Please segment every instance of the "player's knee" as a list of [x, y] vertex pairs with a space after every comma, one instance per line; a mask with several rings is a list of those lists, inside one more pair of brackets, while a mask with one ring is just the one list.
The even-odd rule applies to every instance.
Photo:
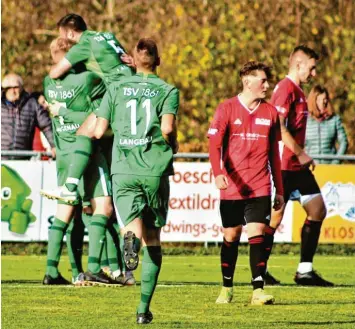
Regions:
[[96, 210], [95, 208], [94, 214], [98, 214], [103, 215], [107, 217], [111, 217], [111, 216], [113, 212], [113, 208], [111, 203], [110, 202], [106, 202], [102, 201], [104, 202], [98, 202], [96, 205]]
[[323, 221], [325, 219], [327, 212], [325, 207], [324, 206], [320, 208], [316, 212], [312, 214], [308, 214], [307, 217], [308, 220], [319, 221]]
[[232, 228], [234, 229], [229, 228], [224, 230], [224, 239], [229, 242], [234, 242], [240, 240], [241, 234], [242, 232], [242, 228], [240, 227], [236, 227], [238, 228]]

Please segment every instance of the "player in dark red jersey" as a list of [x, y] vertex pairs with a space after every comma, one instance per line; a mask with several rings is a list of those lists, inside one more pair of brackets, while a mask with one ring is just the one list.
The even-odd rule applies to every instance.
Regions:
[[269, 84], [268, 79], [271, 75], [269, 66], [256, 62], [247, 62], [240, 71], [240, 75], [243, 85], [243, 90], [239, 95], [225, 101], [218, 106], [212, 123], [208, 132], [210, 160], [217, 188], [220, 189], [220, 210], [224, 232], [224, 239], [221, 249], [221, 265], [223, 280], [223, 287], [216, 303], [230, 303], [233, 297], [233, 279], [238, 253], [238, 246], [243, 226], [246, 222], [250, 247], [250, 264], [252, 275], [253, 294], [251, 301], [252, 305], [274, 304], [274, 297], [264, 292], [264, 273], [266, 264], [264, 258], [264, 230], [270, 219], [271, 207], [271, 184], [270, 171], [271, 171], [276, 189], [274, 208], [279, 209], [283, 204], [283, 192], [279, 154], [278, 142], [281, 138], [278, 114], [273, 106], [264, 101]]
[[[314, 170], [315, 164], [313, 160], [304, 150], [305, 136], [308, 111], [305, 95], [301, 86], [311, 80], [316, 74], [316, 63], [318, 56], [315, 51], [303, 45], [294, 48], [289, 61], [289, 74], [275, 86], [271, 102], [278, 110], [280, 119], [282, 139], [284, 146], [282, 157], [282, 176], [284, 188], [284, 195], [285, 205], [278, 210], [273, 211], [269, 227], [265, 231], [265, 237], [266, 259], [270, 256], [275, 231], [282, 219], [287, 201], [292, 200], [299, 200], [307, 214], [301, 235], [301, 259], [294, 279], [296, 283], [300, 285], [333, 286], [333, 284], [323, 279], [313, 270], [312, 263], [318, 243], [322, 222], [326, 215], [326, 208], [318, 185], [310, 169]], [[280, 283], [266, 271], [266, 283], [273, 284]]]

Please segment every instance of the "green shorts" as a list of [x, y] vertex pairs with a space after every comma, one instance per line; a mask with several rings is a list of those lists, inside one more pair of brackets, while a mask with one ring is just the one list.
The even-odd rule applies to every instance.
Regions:
[[112, 158], [112, 151], [114, 138], [113, 135], [111, 136], [104, 136], [100, 139], [95, 141], [95, 145], [96, 143], [101, 149], [101, 151], [105, 158], [109, 169], [111, 168]]
[[[82, 178], [80, 179], [78, 191], [82, 201], [88, 201], [94, 198], [105, 196], [112, 196], [112, 189], [107, 162], [99, 147], [95, 147], [89, 163]], [[57, 170], [57, 176], [58, 186], [64, 185], [68, 174], [69, 165], [72, 157], [72, 153], [63, 154], [59, 153], [56, 160]]]
[[167, 218], [170, 192], [169, 177], [167, 176], [160, 177], [118, 174], [117, 174], [112, 175], [113, 193], [113, 199], [119, 226], [123, 228], [136, 218], [141, 218], [146, 226], [147, 227], [163, 227], [166, 223]]

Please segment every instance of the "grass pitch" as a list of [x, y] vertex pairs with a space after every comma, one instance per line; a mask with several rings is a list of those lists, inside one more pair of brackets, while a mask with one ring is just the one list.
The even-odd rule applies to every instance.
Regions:
[[[293, 276], [298, 263], [298, 256], [272, 256], [269, 266], [271, 273], [282, 281], [282, 286], [265, 288], [275, 296], [276, 305], [259, 307], [249, 305], [251, 294], [249, 262], [247, 256], [239, 256], [235, 278], [234, 297], [232, 304], [216, 305], [215, 301], [219, 293], [221, 276], [219, 266], [219, 256], [165, 256], [159, 282], [151, 307], [155, 318], [148, 328], [193, 328], [230, 329], [235, 328], [286, 329], [324, 329], [328, 328], [341, 329], [355, 329], [355, 257], [316, 256], [315, 266], [326, 279], [332, 281], [337, 285], [333, 288], [299, 287], [293, 283]], [[140, 327], [135, 324], [135, 311], [139, 298], [139, 286], [115, 288], [103, 287], [46, 287], [41, 284], [45, 268], [45, 256], [2, 256], [2, 329], [25, 329], [29, 328], [44, 329], [63, 328], [67, 329], [96, 328], [100, 329], [111, 328], [119, 329]], [[68, 256], [62, 256], [60, 270], [64, 277], [70, 279]], [[139, 280], [141, 271], [137, 270], [135, 276]]]

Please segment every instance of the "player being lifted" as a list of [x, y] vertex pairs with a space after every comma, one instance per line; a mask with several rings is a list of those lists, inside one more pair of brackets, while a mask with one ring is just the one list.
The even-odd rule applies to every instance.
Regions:
[[143, 248], [142, 272], [141, 281], [141, 299], [137, 311], [137, 323], [144, 324], [151, 322], [153, 318], [149, 308], [160, 270], [162, 261], [160, 238], [161, 227], [165, 225], [167, 216], [169, 195], [169, 175], [173, 175], [173, 153], [177, 152], [178, 146], [175, 119], [179, 104], [179, 93], [177, 89], [160, 79], [155, 72], [160, 62], [156, 43], [150, 39], [140, 39], [134, 50], [134, 59], [137, 69], [136, 75], [112, 84], [105, 95], [100, 107], [96, 113], [98, 117], [95, 132], [97, 139], [102, 136], [110, 124], [114, 133], [113, 159], [111, 168], [113, 188], [113, 198], [118, 220], [124, 237], [124, 255], [127, 268], [133, 271], [138, 265], [138, 255], [141, 243]]
[[[66, 178], [71, 150], [76, 139], [76, 131], [95, 107], [95, 102], [101, 99], [105, 90], [105, 86], [100, 77], [93, 73], [87, 71], [77, 74], [73, 69], [60, 79], [51, 79], [48, 75], [44, 81], [44, 92], [46, 99], [50, 104], [54, 100], [61, 103], [67, 110], [66, 115], [53, 117], [54, 137], [57, 150], [57, 172], [58, 182], [62, 183]], [[93, 215], [88, 229], [89, 233], [89, 252], [88, 271], [85, 275], [85, 281], [92, 284], [108, 284], [115, 283], [100, 270], [100, 261], [106, 229], [106, 223], [112, 212], [111, 191], [111, 186], [108, 166], [104, 157], [101, 152], [97, 151], [92, 158], [81, 182], [83, 186], [81, 196], [90, 199], [93, 210]], [[44, 284], [62, 284], [66, 283], [59, 273], [57, 268], [60, 256], [63, 237], [68, 225], [72, 218], [74, 207], [66, 202], [58, 200], [56, 216], [49, 233], [46, 276], [43, 281]], [[59, 38], [53, 41], [51, 45], [51, 54], [54, 62], [58, 62], [72, 46], [70, 40]], [[74, 281], [83, 269], [73, 268]], [[84, 283], [84, 278], [80, 278], [79, 283]]]
[[238, 248], [243, 225], [247, 225], [248, 240], [250, 248], [249, 252], [253, 291], [251, 305], [273, 304], [274, 300], [273, 296], [264, 292], [264, 274], [266, 263], [264, 257], [264, 230], [270, 219], [271, 207], [271, 187], [270, 170], [276, 189], [274, 208], [279, 209], [283, 204], [283, 190], [281, 176], [278, 142], [281, 139], [279, 121], [276, 109], [265, 101], [266, 93], [269, 87], [268, 79], [271, 75], [270, 68], [262, 63], [254, 62], [248, 62], [240, 69], [240, 76], [243, 86], [242, 92], [237, 96], [222, 102], [218, 107], [208, 132], [210, 160], [217, 188], [220, 189], [220, 211], [224, 233], [224, 238], [221, 250], [221, 265], [223, 281], [223, 286], [216, 303], [230, 303], [233, 297], [233, 279], [238, 253]]
[[[290, 56], [289, 63], [289, 73], [275, 88], [270, 102], [277, 108], [280, 118], [282, 139], [284, 146], [282, 157], [282, 176], [284, 187], [284, 193], [285, 205], [290, 200], [298, 200], [307, 214], [301, 233], [301, 259], [294, 279], [296, 283], [300, 285], [333, 286], [333, 283], [327, 281], [320, 277], [313, 269], [312, 263], [316, 250], [323, 220], [326, 215], [326, 208], [318, 185], [310, 169], [314, 170], [315, 164], [312, 158], [308, 156], [304, 150], [305, 136], [308, 111], [305, 94], [301, 88], [302, 84], [308, 83], [316, 74], [316, 63], [318, 56], [315, 51], [304, 45], [295, 48]], [[285, 206], [280, 209], [273, 211], [270, 223], [265, 232], [266, 253], [268, 258], [272, 248], [275, 230], [281, 222], [285, 211]], [[268, 283], [273, 284], [280, 282], [267, 273]]]
[[[88, 31], [86, 23], [81, 16], [74, 14], [68, 14], [59, 20], [58, 25], [60, 36], [76, 43], [60, 61], [51, 68], [50, 75], [51, 78], [58, 78], [64, 74], [75, 65], [83, 65], [87, 70], [97, 74], [105, 83], [106, 87], [112, 82], [120, 79], [125, 76], [131, 76], [133, 72], [125, 63], [132, 63], [130, 56], [126, 55], [124, 49], [112, 33], [106, 32], [102, 32]], [[67, 176], [60, 187], [53, 190], [42, 190], [41, 194], [47, 197], [71, 203], [75, 202], [78, 196], [78, 184], [87, 166], [93, 151], [92, 145], [93, 129], [95, 125], [96, 116], [91, 113], [77, 131], [77, 135], [76, 142], [72, 145], [71, 154], [68, 159], [70, 165], [67, 172]], [[113, 277], [118, 279], [120, 271], [113, 269], [117, 268], [117, 261], [112, 262], [116, 253], [116, 250], [112, 243], [111, 235], [107, 237], [107, 249], [109, 256]], [[112, 136], [108, 136], [100, 143], [100, 147], [105, 156], [110, 167], [113, 140]], [[50, 107], [61, 115], [65, 115], [66, 109], [60, 107], [60, 103], [55, 103]], [[113, 217], [108, 223], [110, 231], [113, 235], [116, 221]], [[126, 279], [134, 282], [134, 278], [123, 267], [122, 271], [126, 273]]]
[[[86, 69], [97, 74], [105, 83], [107, 88], [114, 81], [118, 81], [123, 77], [133, 75], [132, 69], [123, 62], [123, 58], [126, 62], [132, 63], [130, 58], [112, 33], [104, 32], [89, 31], [85, 22], [81, 16], [74, 14], [68, 14], [59, 20], [58, 25], [60, 36], [76, 43], [68, 52], [63, 59], [52, 67], [49, 74], [51, 78], [59, 78], [75, 65], [80, 64], [84, 64]], [[47, 191], [43, 191], [43, 195], [68, 202], [74, 202], [77, 198], [77, 191], [78, 183], [89, 161], [92, 151], [92, 145], [93, 129], [95, 125], [96, 116], [91, 113], [77, 133], [77, 140], [73, 148], [68, 175], [64, 185], [55, 190]], [[62, 108], [60, 113], [64, 113]]]

